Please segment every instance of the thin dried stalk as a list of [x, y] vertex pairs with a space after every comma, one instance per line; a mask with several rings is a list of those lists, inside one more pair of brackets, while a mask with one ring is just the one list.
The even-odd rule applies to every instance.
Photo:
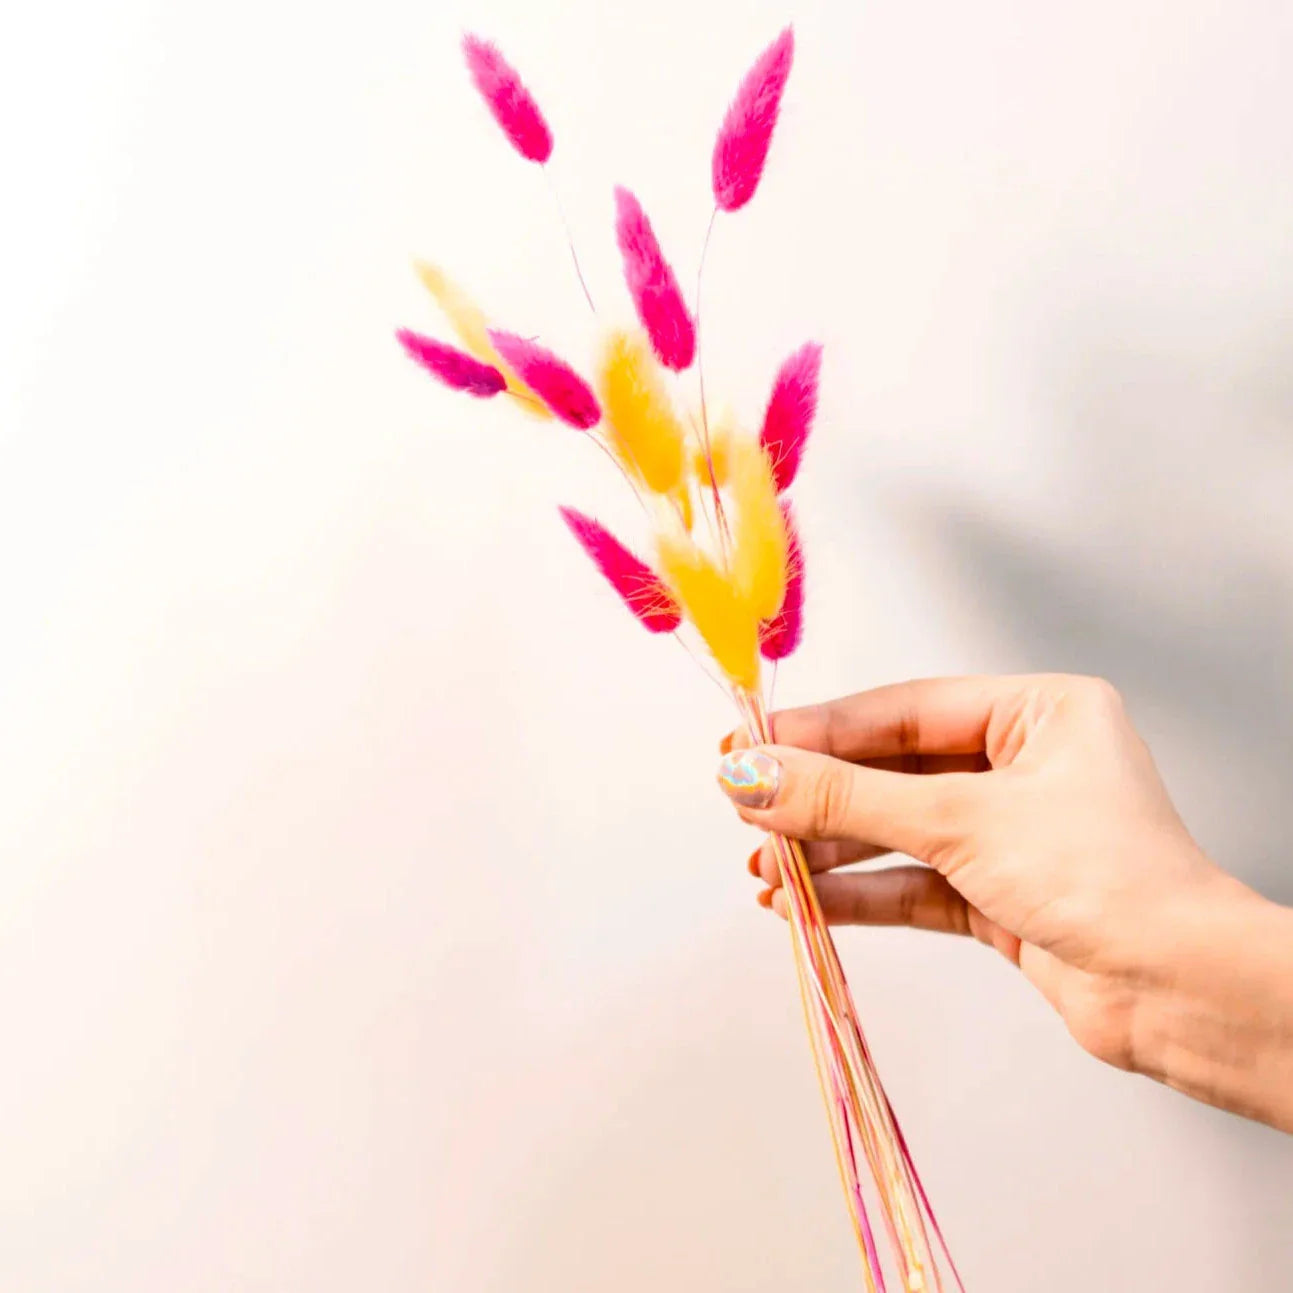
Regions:
[[[946, 1293], [943, 1271], [928, 1234], [933, 1229], [957, 1289], [964, 1289], [952, 1265], [866, 1043], [832, 937], [820, 909], [804, 853], [797, 841], [774, 835], [773, 849], [787, 903], [792, 944], [809, 1038], [827, 1112], [834, 1149], [871, 1293], [887, 1293], [883, 1265], [877, 1250], [863, 1191], [858, 1150], [866, 1161], [901, 1287], [911, 1293]], [[760, 695], [748, 692], [737, 697], [755, 741], [767, 744], [773, 739], [766, 709]]]
[[[414, 357], [447, 385], [483, 397], [507, 391], [538, 413], [549, 413], [585, 433], [623, 475], [654, 528], [658, 573], [587, 515], [562, 510], [575, 536], [640, 623], [651, 632], [676, 635], [685, 618], [704, 644], [758, 744], [773, 741], [761, 683], [761, 657], [776, 664], [796, 648], [802, 632], [803, 556], [785, 491], [795, 478], [816, 410], [821, 347], [805, 344], [781, 366], [758, 439], [745, 443], [710, 425], [701, 352], [701, 290], [705, 260], [718, 211], [737, 211], [751, 199], [762, 176], [794, 52], [794, 35], [788, 27], [747, 73], [723, 122], [711, 161], [715, 203], [702, 248], [693, 318], [642, 208], [627, 190], [617, 191], [618, 235], [631, 293], [652, 348], [614, 339], [605, 357], [598, 396], [570, 365], [525, 336], [489, 329], [485, 315], [430, 265], [419, 270], [466, 350], [406, 332], [400, 337]], [[786, 903], [799, 992], [838, 1167], [870, 1293], [888, 1293], [886, 1270], [898, 1277], [905, 1293], [948, 1293], [943, 1268], [965, 1293], [875, 1067], [800, 844], [774, 835], [772, 846]], [[467, 36], [463, 49], [478, 89], [512, 144], [525, 158], [546, 167], [553, 136], [528, 90], [493, 45]], [[694, 358], [700, 397], [697, 455], [689, 455], [669, 394], [653, 368], [652, 350], [665, 366], [681, 373]], [[592, 306], [566, 222], [576, 273]], [[886, 1261], [875, 1238], [882, 1230], [889, 1243]]]

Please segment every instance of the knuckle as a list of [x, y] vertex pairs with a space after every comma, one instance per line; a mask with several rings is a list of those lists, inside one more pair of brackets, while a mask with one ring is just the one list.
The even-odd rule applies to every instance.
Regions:
[[941, 899], [945, 914], [946, 931], [964, 936], [971, 936], [972, 932], [968, 904], [950, 885], [943, 888]]
[[914, 704], [903, 708], [896, 718], [895, 725], [895, 736], [898, 749], [904, 756], [918, 754], [921, 742], [920, 722]]
[[805, 851], [810, 871], [821, 872], [833, 870], [842, 864], [846, 855], [839, 841], [828, 840], [814, 843], [811, 848]]
[[919, 877], [915, 874], [908, 874], [904, 876], [897, 895], [897, 916], [900, 923], [905, 926], [910, 926], [914, 924], [919, 900]]
[[1109, 713], [1116, 713], [1121, 711], [1123, 707], [1122, 697], [1117, 688], [1109, 681], [1102, 677], [1085, 677], [1080, 680], [1084, 697], [1091, 706], [1098, 711]]
[[832, 761], [825, 764], [811, 784], [808, 807], [808, 827], [813, 836], [820, 839], [839, 837], [848, 818], [851, 781], [846, 765]]
[[871, 910], [865, 885], [858, 885], [850, 892], [845, 909], [849, 922], [855, 924], [866, 924]]
[[828, 703], [815, 707], [815, 719], [817, 724], [818, 748], [832, 757], [840, 757], [840, 751], [844, 748], [847, 736], [843, 707], [837, 703]]

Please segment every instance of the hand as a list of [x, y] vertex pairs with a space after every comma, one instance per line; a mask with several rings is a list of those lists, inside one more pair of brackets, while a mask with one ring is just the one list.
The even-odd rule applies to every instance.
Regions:
[[[1190, 837], [1112, 686], [1093, 678], [1038, 677], [916, 681], [773, 717], [776, 746], [728, 754], [719, 779], [751, 825], [802, 839], [824, 913], [834, 923], [893, 924], [972, 936], [1002, 953], [1042, 992], [1083, 1047], [1106, 1062], [1157, 1077], [1211, 1102], [1293, 1129], [1293, 913], [1267, 902], [1214, 865]], [[760, 900], [785, 915], [775, 861], [765, 845], [750, 866], [771, 887]], [[905, 853], [926, 865], [837, 873], [837, 868], [892, 852]]]

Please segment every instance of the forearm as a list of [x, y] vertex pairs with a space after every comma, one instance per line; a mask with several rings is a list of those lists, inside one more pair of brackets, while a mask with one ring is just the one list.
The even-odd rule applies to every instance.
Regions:
[[1201, 898], [1179, 913], [1154, 954], [1158, 964], [1146, 968], [1146, 988], [1136, 1013], [1136, 1067], [1142, 1072], [1198, 1099], [1293, 1132], [1293, 910], [1266, 900], [1225, 876]]

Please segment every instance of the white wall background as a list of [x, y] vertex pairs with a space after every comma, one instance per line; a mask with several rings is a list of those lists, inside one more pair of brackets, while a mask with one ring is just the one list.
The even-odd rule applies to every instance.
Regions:
[[[1293, 11], [1280, 0], [1093, 0], [1089, 2], [659, 0], [633, 11], [597, 0], [337, 3], [70, 0], [9, 14], [0, 64], [0, 1079], [0, 1288], [18, 1293], [384, 1289], [448, 1293], [826, 1290], [860, 1286], [796, 1009], [783, 930], [754, 906], [744, 835], [709, 784], [723, 702], [677, 651], [646, 640], [602, 592], [551, 513], [556, 500], [615, 510], [612, 479], [568, 434], [440, 393], [400, 357], [391, 330], [435, 320], [406, 266], [414, 252], [444, 259], [513, 323], [579, 352], [589, 330], [546, 190], [483, 117], [456, 59], [463, 25], [497, 36], [528, 76], [556, 127], [556, 171], [593, 284], [614, 311], [624, 308], [609, 231], [609, 185], [633, 183], [688, 279], [705, 222], [711, 133], [741, 71], [787, 17], [796, 19], [800, 54], [765, 190], [716, 236], [707, 279], [710, 383], [752, 413], [780, 356], [812, 334], [829, 345], [823, 417], [800, 493], [811, 563], [810, 638], [780, 694], [804, 700], [922, 672], [1046, 668], [1106, 672], [1124, 687], [1191, 824], [1220, 859], [1274, 896], [1293, 900], [1293, 686], [1293, 80]], [[873, 1042], [972, 1290], [1279, 1289], [1293, 1282], [1293, 1143], [1088, 1061], [1016, 976], [981, 948], [890, 932], [845, 931], [843, 951]]]

